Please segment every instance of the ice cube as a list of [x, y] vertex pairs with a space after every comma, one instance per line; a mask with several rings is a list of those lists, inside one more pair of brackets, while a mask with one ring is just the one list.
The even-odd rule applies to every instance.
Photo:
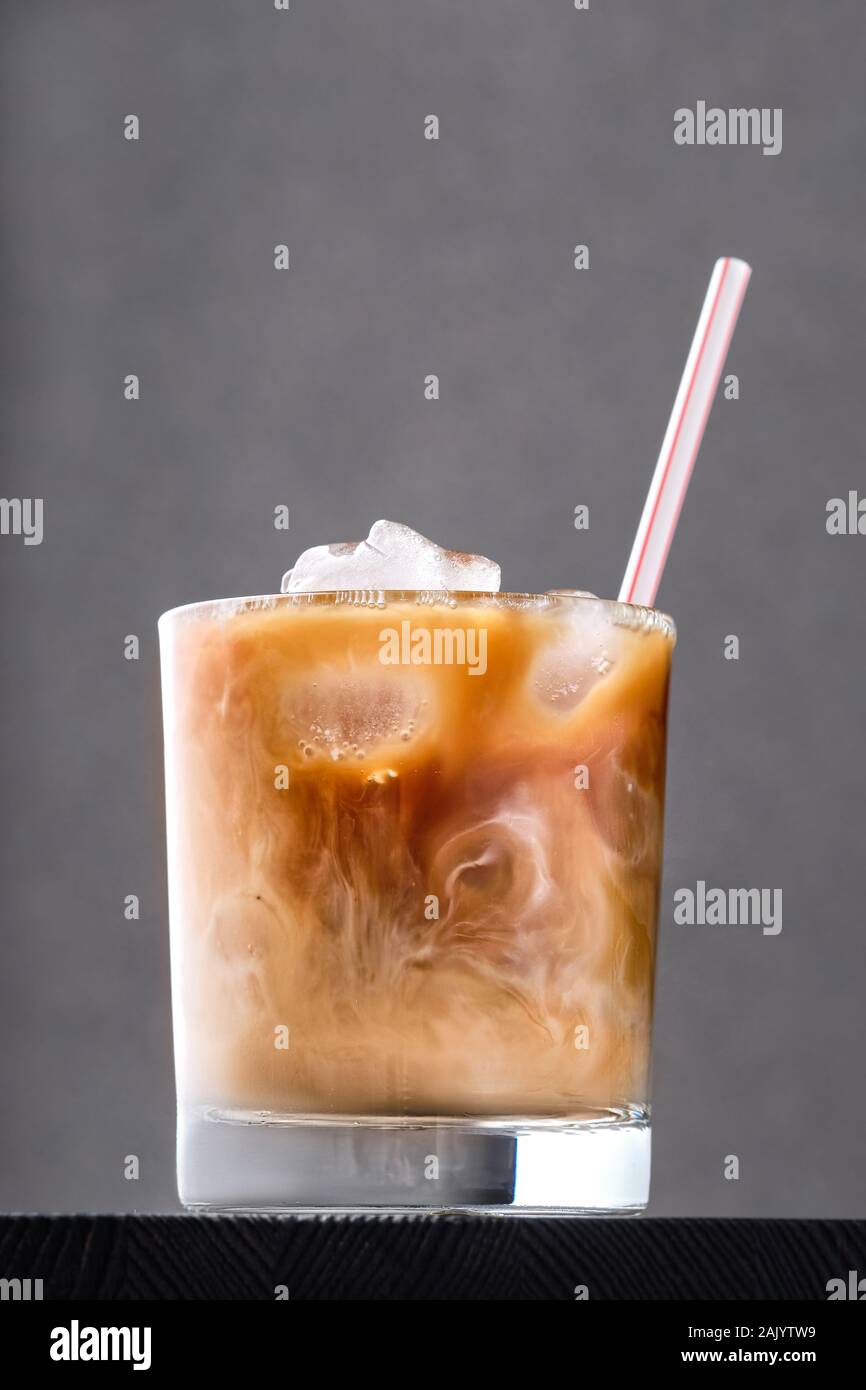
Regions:
[[314, 547], [303, 552], [293, 568], [284, 575], [281, 588], [283, 593], [400, 589], [499, 592], [501, 567], [483, 556], [445, 550], [404, 524], [380, 520], [374, 523], [366, 540]]
[[[610, 623], [603, 604], [588, 595], [581, 595], [584, 600], [572, 610], [564, 609], [557, 622], [551, 621], [548, 642], [534, 661], [530, 673], [536, 696], [544, 704], [568, 716], [611, 670], [615, 664], [618, 653], [618, 632]], [[563, 594], [576, 595], [576, 591], [558, 591]]]
[[286, 690], [283, 699], [283, 712], [303, 761], [325, 759], [350, 765], [364, 761], [364, 769], [379, 766], [383, 756], [386, 766], [395, 749], [410, 753], [419, 738], [423, 738], [434, 716], [434, 690], [417, 671], [401, 671], [397, 680], [383, 678], [380, 669], [321, 676], [312, 684], [301, 684], [297, 690]]
[[624, 736], [624, 742], [590, 766], [590, 804], [595, 825], [608, 848], [629, 867], [651, 864], [659, 853], [662, 811], [658, 789], [660, 774], [658, 770], [660, 734], [651, 724], [645, 731], [639, 725]]

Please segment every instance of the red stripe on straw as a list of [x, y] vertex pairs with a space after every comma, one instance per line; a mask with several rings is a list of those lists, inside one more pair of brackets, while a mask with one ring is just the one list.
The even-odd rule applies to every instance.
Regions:
[[[632, 602], [650, 538], [653, 533], [656, 514], [662, 498], [670, 469], [676, 450], [709, 336], [713, 326], [718, 305], [730, 265], [730, 258], [724, 258], [722, 271], [697, 356], [695, 360], [683, 406], [665, 463], [660, 485], [657, 491], [648, 525], [645, 530], [642, 546], [626, 602]], [[660, 574], [665, 562], [686, 490], [684, 486], [680, 491], [680, 501], [674, 521], [674, 525], [669, 528], [667, 547], [659, 570]], [[703, 429], [698, 432], [696, 445], [685, 476], [686, 482], [693, 467], [700, 446]], [[712, 396], [703, 419], [706, 424], [713, 401]], [[733, 331], [733, 326], [721, 358], [723, 362]]]
[[[709, 398], [704, 409], [696, 439], [697, 443], [685, 477], [685, 484], [679, 491], [676, 508], [667, 532], [666, 542], [661, 556], [656, 578], [656, 588], [664, 570], [686, 494], [688, 481], [698, 454], [707, 422], [715, 400], [715, 391]], [[718, 372], [720, 373], [727, 355], [748, 285], [746, 280], [740, 289], [727, 333], [719, 354]], [[711, 314], [711, 321], [721, 290], [721, 284]], [[727, 272], [729, 262], [726, 262], [722, 280]]]

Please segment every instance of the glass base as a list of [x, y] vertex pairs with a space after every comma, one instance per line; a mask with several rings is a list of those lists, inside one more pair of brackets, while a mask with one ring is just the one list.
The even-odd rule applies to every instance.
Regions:
[[196, 1107], [180, 1112], [178, 1138], [178, 1182], [181, 1202], [188, 1208], [240, 1212], [469, 1212], [508, 1215], [617, 1215], [637, 1213], [646, 1206], [649, 1189], [651, 1140], [649, 1112], [645, 1107], [587, 1112], [582, 1119], [461, 1118], [292, 1115]]

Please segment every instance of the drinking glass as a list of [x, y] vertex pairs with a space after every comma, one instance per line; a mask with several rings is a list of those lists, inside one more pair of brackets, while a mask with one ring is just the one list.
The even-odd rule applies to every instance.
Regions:
[[658, 612], [568, 591], [532, 595], [367, 591], [219, 600], [176, 609], [161, 618], [179, 1189], [184, 1205], [208, 1209], [467, 1209], [521, 1214], [637, 1212], [647, 1201], [650, 1163], [649, 1071], [654, 961], [661, 862], [668, 680], [675, 637], [672, 621]]

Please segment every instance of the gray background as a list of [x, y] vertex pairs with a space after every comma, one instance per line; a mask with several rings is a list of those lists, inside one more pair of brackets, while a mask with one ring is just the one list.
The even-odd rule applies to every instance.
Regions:
[[[46, 536], [40, 548], [1, 537], [3, 954], [0, 1206], [13, 1209], [174, 1209], [173, 1114], [156, 615], [181, 601], [272, 590], [297, 553], [313, 542], [357, 537], [380, 514], [409, 521], [438, 540], [498, 557], [508, 587], [617, 589], [710, 269], [718, 253], [744, 256], [756, 269], [729, 363], [741, 380], [741, 400], [717, 403], [659, 599], [679, 622], [669, 761], [668, 845], [657, 998], [654, 1213], [866, 1216], [863, 846], [866, 537], [828, 537], [826, 499], [866, 485], [864, 470], [864, 8], [860, 0], [593, 0], [588, 14], [561, 0], [294, 0], [288, 16], [261, 0], [25, 0], [2, 4], [2, 495], [45, 497]], [[783, 933], [673, 925], [672, 892], [696, 882], [784, 889]], [[697, 102], [784, 108], [784, 149], [674, 147], [673, 110]], [[273, 271], [274, 243], [291, 245], [292, 270]], [[141, 402], [123, 401], [125, 373], [141, 374]], [[291, 506], [291, 535], [273, 531], [273, 507]], [[124, 634], [141, 635], [141, 661], [123, 660]], [[138, 145], [121, 138], [128, 112], [143, 121]], [[141, 922], [124, 921], [123, 897], [141, 895]], [[443, 122], [439, 144], [421, 138], [428, 112]], [[426, 373], [441, 375], [441, 401], [423, 400]], [[141, 1156], [141, 1181], [123, 1180], [125, 1154]], [[575, 243], [589, 243], [590, 270], [571, 268]], [[573, 507], [590, 505], [590, 531], [574, 532]], [[742, 640], [738, 664], [721, 656], [726, 633]], [[725, 1154], [741, 1157], [740, 1181], [723, 1180]]]

